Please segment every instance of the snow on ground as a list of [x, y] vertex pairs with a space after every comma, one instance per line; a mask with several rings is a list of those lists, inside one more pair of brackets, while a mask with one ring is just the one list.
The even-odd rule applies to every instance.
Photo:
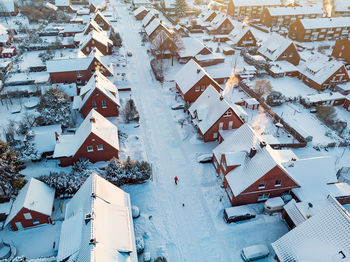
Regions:
[[[147, 250], [151, 251], [153, 256], [160, 253], [165, 253], [170, 261], [237, 261], [241, 247], [252, 244], [261, 243], [268, 244], [287, 232], [287, 228], [280, 218], [264, 216], [259, 217], [254, 221], [233, 225], [227, 225], [222, 222], [222, 208], [229, 206], [226, 195], [220, 188], [221, 181], [215, 176], [213, 169], [210, 165], [202, 165], [196, 162], [197, 153], [210, 152], [217, 143], [203, 143], [198, 140], [194, 129], [187, 121], [182, 129], [178, 121], [186, 116], [180, 111], [173, 111], [169, 108], [176, 103], [175, 94], [166, 83], [162, 88], [155, 80], [149, 65], [150, 58], [141, 44], [139, 33], [140, 24], [133, 19], [123, 4], [117, 4], [115, 0], [110, 3], [117, 6], [119, 16], [116, 31], [120, 32], [124, 43], [133, 54], [128, 65], [130, 74], [129, 78], [132, 89], [132, 96], [135, 100], [141, 119], [141, 130], [143, 134], [147, 159], [152, 163], [153, 169], [152, 181], [142, 185], [126, 186], [122, 188], [130, 193], [132, 203], [140, 207], [142, 215], [135, 223], [137, 233], [144, 236]], [[175, 176], [179, 176], [180, 184], [176, 186], [173, 180]], [[220, 203], [220, 196], [224, 197]], [[268, 260], [273, 261], [272, 256]]]
[[[11, 231], [8, 226], [4, 230], [0, 231], [0, 239], [4, 240], [4, 242], [9, 242], [16, 247], [18, 256], [24, 256], [27, 258], [34, 258], [50, 256], [57, 254], [58, 243], [60, 234], [61, 224], [63, 222], [57, 221], [54, 226], [49, 224], [36, 227], [19, 231]], [[52, 247], [55, 241], [55, 248]]]
[[20, 172], [28, 178], [33, 177], [38, 177], [42, 175], [47, 175], [51, 173], [49, 172], [59, 172], [64, 171], [62, 172], [68, 173], [71, 171], [71, 167], [67, 167], [63, 168], [59, 166], [59, 160], [55, 160], [52, 159], [48, 160], [43, 160], [39, 162], [28, 162], [24, 164], [26, 164], [26, 168]]

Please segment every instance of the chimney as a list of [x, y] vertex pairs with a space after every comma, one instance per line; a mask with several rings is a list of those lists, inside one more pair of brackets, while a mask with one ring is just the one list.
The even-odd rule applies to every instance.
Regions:
[[95, 245], [96, 243], [96, 239], [95, 238], [91, 238], [89, 242], [90, 245]]
[[261, 149], [262, 148], [266, 147], [266, 145], [267, 145], [265, 141], [261, 141], [260, 144]]
[[257, 152], [257, 149], [254, 147], [253, 146], [250, 150], [249, 157], [252, 158], [254, 157]]
[[59, 135], [56, 131], [55, 134], [55, 138], [57, 142], [59, 139]]
[[91, 123], [96, 123], [96, 121], [94, 117], [91, 117], [90, 120]]
[[220, 96], [220, 100], [221, 102], [224, 98], [223, 94], [221, 94]]
[[197, 74], [199, 74], [201, 70], [199, 69], [197, 69]]

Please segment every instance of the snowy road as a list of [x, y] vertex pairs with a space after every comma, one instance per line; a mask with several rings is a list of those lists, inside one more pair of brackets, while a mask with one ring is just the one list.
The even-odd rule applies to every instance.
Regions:
[[[154, 170], [153, 181], [144, 185], [128, 187], [126, 189], [131, 195], [132, 202], [140, 207], [144, 215], [142, 225], [147, 232], [144, 236], [146, 240], [146, 249], [153, 253], [163, 251], [172, 262], [183, 261], [239, 261], [239, 248], [254, 241], [273, 241], [286, 231], [285, 225], [273, 218], [267, 222], [263, 220], [257, 220], [251, 227], [244, 223], [240, 226], [226, 225], [222, 222], [221, 214], [212, 211], [212, 206], [221, 209], [222, 202], [219, 202], [221, 192], [220, 182], [212, 172], [210, 165], [199, 165], [195, 160], [195, 152], [211, 149], [215, 145], [192, 144], [187, 140], [183, 140], [179, 131], [178, 123], [174, 119], [169, 106], [171, 102], [171, 93], [161, 87], [159, 83], [154, 80], [149, 64], [150, 58], [145, 48], [141, 46], [140, 29], [140, 24], [132, 17], [124, 4], [113, 2], [117, 6], [118, 14], [118, 23], [115, 30], [120, 33], [125, 47], [134, 54], [128, 62], [130, 87], [141, 117], [141, 125], [143, 129], [146, 152]], [[179, 185], [174, 185], [174, 176], [179, 176]], [[264, 222], [272, 224], [270, 228], [260, 227]], [[266, 231], [266, 235], [256, 236], [257, 231]], [[211, 199], [212, 194], [215, 199]]]

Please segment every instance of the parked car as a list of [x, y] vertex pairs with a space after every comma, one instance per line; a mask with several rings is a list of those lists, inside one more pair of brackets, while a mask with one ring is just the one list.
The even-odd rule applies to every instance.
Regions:
[[130, 51], [128, 51], [127, 54], [127, 56], [131, 57], [132, 56], [132, 52]]
[[223, 213], [224, 219], [226, 222], [227, 223], [237, 222], [251, 219], [256, 217], [256, 214], [254, 210], [247, 206], [239, 206], [235, 207], [225, 208]]
[[207, 154], [204, 154], [200, 155], [197, 157], [197, 161], [200, 163], [207, 163], [212, 162], [213, 154], [211, 153]]
[[267, 200], [264, 205], [264, 211], [271, 214], [272, 213], [279, 212], [283, 210], [284, 202], [282, 198], [280, 197], [275, 197]]
[[258, 244], [260, 245], [255, 245], [243, 248], [241, 252], [241, 256], [244, 261], [252, 261], [264, 258], [268, 256], [269, 256], [269, 250], [267, 246], [266, 245]]

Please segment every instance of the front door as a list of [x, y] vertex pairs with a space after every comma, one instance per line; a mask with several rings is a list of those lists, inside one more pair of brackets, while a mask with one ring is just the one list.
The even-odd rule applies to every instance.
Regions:
[[232, 129], [233, 127], [233, 121], [229, 121], [229, 129]]
[[18, 230], [24, 229], [23, 228], [23, 227], [21, 223], [22, 222], [16, 222], [15, 224]]

